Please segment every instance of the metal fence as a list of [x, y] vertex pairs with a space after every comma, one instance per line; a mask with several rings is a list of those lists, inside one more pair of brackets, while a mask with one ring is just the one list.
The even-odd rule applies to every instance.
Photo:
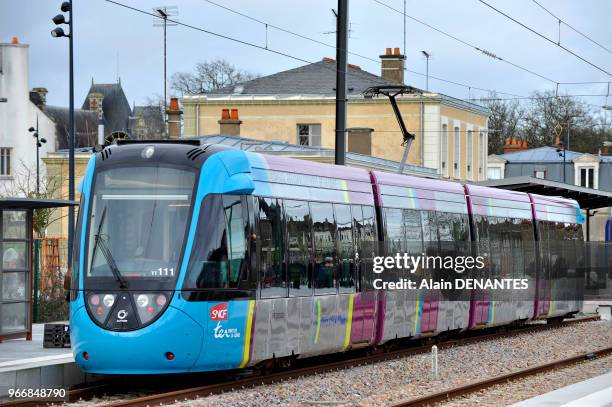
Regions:
[[66, 301], [63, 285], [65, 275], [68, 269], [67, 264], [68, 259], [67, 242], [66, 238], [36, 238], [34, 241], [34, 273], [33, 296], [33, 322], [41, 322], [60, 321], [68, 319], [68, 305]]

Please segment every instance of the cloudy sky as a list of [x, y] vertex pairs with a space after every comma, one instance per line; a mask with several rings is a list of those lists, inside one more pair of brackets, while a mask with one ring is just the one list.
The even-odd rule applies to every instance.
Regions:
[[[143, 103], [148, 97], [163, 94], [163, 62], [162, 29], [154, 26], [154, 18], [102, 0], [75, 0], [75, 93], [77, 106], [81, 104], [92, 80], [98, 83], [115, 82], [119, 77], [130, 102]], [[600, 71], [498, 14], [477, 0], [406, 0], [407, 14], [513, 63], [558, 82], [612, 81], [612, 77]], [[406, 24], [407, 69], [425, 73], [425, 60], [420, 51], [425, 49], [433, 55], [430, 61], [430, 75], [477, 87], [524, 95], [534, 90], [554, 90], [555, 84], [483, 54], [408, 18]], [[0, 0], [0, 42], [9, 42], [12, 36], [18, 36], [21, 42], [30, 44], [30, 87], [43, 86], [49, 89], [49, 104], [68, 106], [68, 40], [51, 38], [52, 17], [59, 12], [60, 0]], [[181, 26], [168, 28], [168, 72], [189, 71], [198, 62], [222, 58], [245, 70], [264, 75], [300, 66], [302, 62]], [[331, 9], [336, 6], [336, 1], [213, 0], [235, 10], [263, 21], [330, 44], [334, 43], [335, 22]], [[205, 0], [116, 0], [121, 3], [150, 12], [154, 6], [177, 6], [181, 22], [259, 45], [265, 45], [265, 26], [216, 6]], [[349, 51], [376, 59], [388, 47], [403, 47], [403, 17], [374, 0], [350, 0], [350, 20], [352, 29]], [[612, 51], [611, 0], [537, 0], [544, 7]], [[485, 0], [492, 5], [556, 41], [559, 23], [532, 0]], [[335, 49], [268, 28], [268, 47], [313, 62], [325, 57], [335, 57]], [[606, 51], [562, 25], [561, 44], [608, 72], [612, 72], [612, 53]], [[483, 92], [430, 79], [430, 89], [460, 98], [480, 96]], [[606, 84], [584, 85], [561, 85], [561, 91], [573, 94], [606, 94]], [[380, 64], [351, 54], [349, 62], [380, 75]], [[406, 83], [419, 87], [425, 87], [425, 77], [407, 72]], [[403, 10], [404, 0], [377, 0], [399, 10]], [[595, 106], [604, 105], [606, 97], [590, 97], [584, 99]]]

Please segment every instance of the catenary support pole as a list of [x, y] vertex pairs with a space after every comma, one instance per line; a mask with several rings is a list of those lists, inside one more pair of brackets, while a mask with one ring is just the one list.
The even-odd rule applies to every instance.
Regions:
[[348, 0], [338, 0], [338, 4], [336, 54], [337, 67], [336, 78], [336, 97], [335, 146], [335, 165], [345, 165], [346, 149], [346, 133], [347, 111], [347, 87], [346, 80], [347, 64], [348, 42]]

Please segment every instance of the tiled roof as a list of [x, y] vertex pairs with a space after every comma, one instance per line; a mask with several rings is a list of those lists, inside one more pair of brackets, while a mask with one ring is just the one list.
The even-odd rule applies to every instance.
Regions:
[[[261, 95], [294, 95], [298, 94], [321, 95], [335, 95], [336, 81], [336, 61], [326, 58], [321, 61], [247, 81], [237, 85], [223, 88], [210, 92], [212, 94], [238, 94]], [[365, 71], [354, 65], [349, 65], [347, 73], [347, 87], [349, 95], [359, 95], [368, 87], [379, 85], [398, 85], [395, 82], [384, 80], [378, 76]]]
[[[545, 146], [537, 148], [530, 149], [499, 155], [499, 157], [503, 158], [509, 162], [550, 162], [563, 161], [563, 156], [558, 153], [556, 147]], [[567, 150], [565, 160], [569, 162], [586, 153], [584, 153]]]
[[[98, 125], [97, 113], [86, 110], [75, 109], [75, 129], [76, 147], [85, 147], [95, 145], [97, 141]], [[68, 148], [69, 118], [69, 108], [46, 105], [44, 112], [55, 122], [57, 138], [57, 149], [59, 150]]]
[[129, 131], [129, 121], [132, 114], [131, 108], [120, 83], [102, 84], [93, 84], [93, 82], [84, 101], [82, 107], [83, 110], [89, 110], [89, 101], [88, 96], [92, 93], [100, 93], [104, 96], [103, 100], [104, 126], [104, 130], [105, 136], [116, 131]]

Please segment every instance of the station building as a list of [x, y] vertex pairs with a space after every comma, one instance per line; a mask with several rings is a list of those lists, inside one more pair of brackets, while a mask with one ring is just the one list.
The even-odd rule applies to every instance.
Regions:
[[[255, 79], [204, 94], [184, 96], [182, 100], [184, 125], [183, 137], [194, 137], [218, 133], [236, 136], [244, 134], [251, 138], [264, 141], [276, 141], [313, 147], [335, 148], [335, 85], [337, 65], [335, 59], [325, 58], [318, 62]], [[422, 91], [396, 98], [408, 130], [416, 136], [408, 157], [408, 164], [434, 169], [441, 177], [456, 180], [479, 181], [486, 179], [487, 157], [487, 134], [489, 110], [481, 106], [438, 93]], [[347, 74], [348, 102], [347, 127], [347, 151], [399, 162], [403, 156], [402, 135], [387, 96], [367, 98], [363, 93], [368, 87], [404, 84], [405, 58], [396, 47], [393, 53], [390, 47], [381, 57], [381, 76], [367, 72], [356, 65], [349, 65]], [[222, 113], [224, 109], [235, 112], [228, 117]]]

